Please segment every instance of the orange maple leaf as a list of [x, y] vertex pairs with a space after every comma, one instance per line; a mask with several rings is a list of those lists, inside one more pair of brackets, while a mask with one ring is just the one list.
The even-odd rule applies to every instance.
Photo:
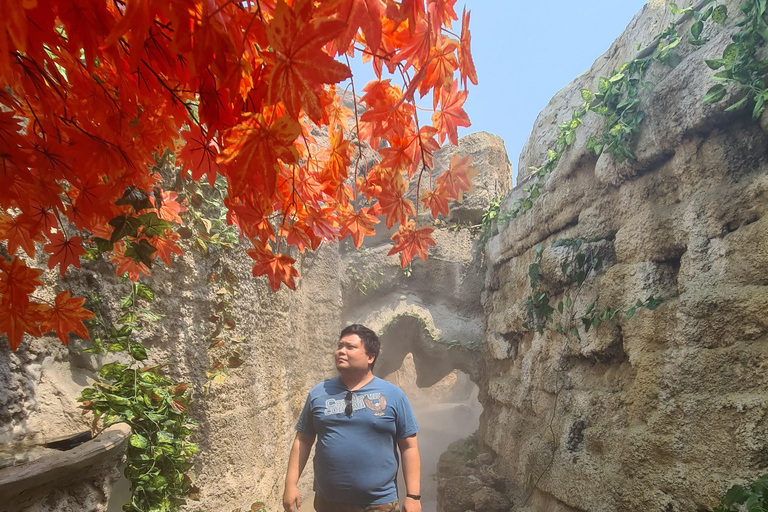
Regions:
[[301, 133], [301, 125], [285, 114], [269, 125], [262, 114], [246, 114], [244, 121], [230, 130], [226, 137], [227, 145], [218, 161], [229, 166], [228, 176], [234, 179], [238, 188], [249, 185], [269, 196], [275, 188], [279, 171], [278, 160], [294, 165], [300, 157], [293, 143]]
[[295, 290], [296, 286], [294, 278], [300, 276], [293, 266], [295, 260], [284, 254], [273, 254], [270, 248], [266, 247], [258, 241], [255, 241], [254, 248], [247, 251], [247, 254], [255, 260], [252, 271], [254, 277], [266, 275], [270, 283], [270, 287], [274, 292], [278, 291], [282, 283], [292, 290]]
[[372, 212], [376, 215], [385, 215], [385, 223], [388, 230], [396, 223], [404, 224], [409, 216], [414, 214], [414, 208], [412, 202], [404, 197], [409, 185], [403, 178], [401, 174], [397, 173], [391, 180], [388, 187], [382, 189], [379, 194], [378, 201], [372, 206]]
[[35, 302], [28, 302], [22, 306], [10, 305], [0, 301], [0, 333], [6, 333], [11, 348], [14, 352], [20, 346], [24, 332], [36, 337], [41, 336], [39, 323], [44, 319], [43, 312], [49, 307]]
[[118, 243], [114, 244], [113, 251], [109, 260], [117, 264], [116, 273], [117, 276], [121, 276], [126, 273], [128, 273], [130, 280], [137, 283], [141, 273], [150, 277], [150, 271], [144, 263], [136, 263], [133, 258], [125, 255], [125, 245], [122, 241]]
[[275, 8], [273, 21], [266, 27], [266, 34], [273, 52], [270, 56], [270, 73], [268, 83], [268, 101], [273, 103], [282, 102], [293, 119], [299, 119], [301, 109], [305, 111], [313, 121], [319, 122], [323, 116], [317, 91], [318, 85], [338, 83], [352, 76], [347, 66], [335, 60], [321, 48], [330, 40], [338, 36], [346, 28], [343, 20], [327, 18], [311, 19], [301, 11], [312, 8], [310, 1], [295, 2], [290, 8], [284, 0], [278, 0]]
[[462, 23], [459, 52], [459, 62], [460, 76], [465, 90], [467, 78], [476, 86], [478, 83], [475, 67], [471, 53], [471, 36], [469, 28], [470, 16], [470, 12], [467, 11], [465, 6], [462, 15]]
[[369, 213], [370, 208], [366, 207], [360, 208], [358, 212], [355, 212], [351, 204], [347, 208], [340, 216], [340, 238], [345, 238], [348, 234], [352, 237], [355, 248], [359, 249], [365, 236], [375, 234], [374, 224], [380, 223], [379, 219]]
[[160, 208], [156, 208], [156, 197], [152, 194], [148, 195], [149, 199], [156, 211], [159, 218], [164, 220], [181, 224], [182, 220], [179, 214], [184, 212], [188, 209], [186, 207], [177, 202], [178, 194], [172, 191], [164, 191], [160, 188], [161, 200], [162, 198]]
[[473, 186], [470, 180], [480, 172], [477, 168], [471, 167], [472, 156], [459, 157], [458, 153], [451, 156], [451, 158], [448, 170], [444, 171], [435, 181], [436, 187], [440, 186], [445, 188], [447, 199], [451, 199], [456, 200], [461, 203], [463, 199], [463, 192], [472, 192]]
[[80, 268], [80, 256], [86, 253], [85, 249], [82, 246], [83, 238], [74, 236], [68, 239], [61, 233], [52, 233], [48, 235], [50, 243], [44, 246], [44, 250], [50, 255], [48, 261], [48, 268], [51, 269], [58, 263], [60, 272], [63, 279], [66, 270], [69, 265], [73, 265], [77, 268]]
[[338, 1], [320, 5], [318, 15], [323, 16], [335, 16], [345, 22], [345, 28], [337, 39], [336, 48], [338, 55], [344, 54], [357, 33], [358, 29], [362, 29], [368, 47], [373, 54], [378, 53], [382, 35], [382, 22], [381, 18], [384, 12], [384, 6], [381, 0], [342, 0]]
[[172, 262], [171, 257], [171, 252], [181, 256], [183, 252], [175, 242], [181, 237], [177, 232], [167, 229], [165, 232], [165, 238], [157, 236], [158, 237], [152, 237], [149, 241], [150, 244], [157, 249], [156, 254], [166, 265], [171, 266]]
[[179, 154], [179, 159], [184, 163], [185, 167], [191, 170], [193, 180], [198, 181], [205, 175], [209, 184], [213, 187], [217, 174], [221, 172], [217, 160], [219, 152], [218, 147], [211, 141], [206, 139], [205, 135], [197, 124], [192, 124], [189, 130], [181, 133], [186, 143]]
[[0, 258], [0, 302], [9, 306], [24, 309], [29, 301], [29, 294], [33, 293], [38, 286], [44, 285], [38, 278], [43, 272], [42, 270], [28, 267], [23, 259], [15, 257], [9, 264], [4, 258]]
[[436, 245], [431, 235], [434, 230], [432, 227], [424, 227], [416, 229], [415, 221], [411, 220], [405, 224], [400, 226], [398, 232], [393, 235], [391, 239], [397, 241], [387, 255], [391, 255], [401, 252], [401, 267], [406, 267], [412, 260], [414, 256], [419, 256], [423, 261], [427, 261], [428, 253], [428, 247]]
[[82, 307], [85, 302], [85, 298], [72, 298], [69, 291], [65, 290], [56, 296], [54, 306], [44, 313], [48, 316], [41, 323], [42, 332], [50, 332], [55, 330], [58, 337], [64, 345], [68, 345], [69, 335], [71, 331], [83, 339], [89, 339], [89, 333], [83, 321], [95, 317], [94, 313]]
[[447, 136], [453, 145], [458, 146], [458, 136], [457, 129], [459, 126], [466, 127], [470, 126], [470, 121], [466, 113], [462, 107], [468, 95], [468, 91], [458, 91], [458, 82], [454, 81], [452, 88], [446, 89], [440, 89], [435, 92], [439, 95], [440, 110], [435, 111], [432, 117], [433, 125], [438, 131], [438, 137], [441, 145]]
[[433, 190], [424, 190], [421, 195], [421, 200], [425, 207], [429, 207], [434, 218], [437, 218], [439, 214], [449, 215], [448, 196], [444, 186], [438, 186], [437, 184]]
[[6, 214], [0, 213], [0, 240], [8, 240], [8, 254], [12, 256], [17, 252], [19, 246], [33, 259], [35, 255], [35, 242], [44, 242], [45, 239], [40, 232], [35, 230], [35, 227], [29, 218], [25, 214], [21, 214], [14, 217]]

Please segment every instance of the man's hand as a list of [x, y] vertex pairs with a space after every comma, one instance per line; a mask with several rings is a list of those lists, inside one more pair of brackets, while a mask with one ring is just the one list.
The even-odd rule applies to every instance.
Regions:
[[406, 497], [403, 503], [402, 512], [421, 512], [422, 509], [420, 501], [410, 498]]
[[[284, 493], [283, 500], [283, 507], [286, 512], [297, 512], [301, 504], [301, 500], [297, 486], [286, 486]], [[420, 507], [418, 510], [420, 511]]]

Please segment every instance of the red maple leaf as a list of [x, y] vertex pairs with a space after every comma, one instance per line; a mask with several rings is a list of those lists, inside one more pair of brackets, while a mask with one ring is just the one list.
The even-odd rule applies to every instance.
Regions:
[[166, 265], [171, 266], [172, 262], [171, 257], [171, 252], [181, 256], [183, 252], [175, 242], [181, 237], [178, 233], [169, 229], [165, 231], [165, 238], [161, 237], [154, 237], [148, 242], [157, 249], [156, 254]]
[[370, 208], [365, 207], [361, 208], [356, 213], [350, 204], [348, 207], [340, 216], [340, 238], [345, 238], [348, 234], [352, 237], [355, 248], [359, 249], [365, 236], [375, 234], [375, 230], [374, 225], [380, 222], [378, 218], [368, 213]]
[[372, 206], [372, 211], [376, 216], [385, 215], [385, 223], [388, 230], [396, 223], [404, 224], [409, 216], [414, 214], [414, 208], [412, 202], [404, 197], [409, 186], [400, 173], [396, 173], [390, 182], [390, 186], [381, 189], [378, 201]]
[[417, 229], [414, 221], [412, 220], [407, 223], [400, 226], [398, 232], [393, 235], [391, 239], [397, 241], [387, 255], [392, 255], [401, 252], [401, 267], [406, 267], [412, 260], [414, 256], [419, 256], [423, 261], [427, 261], [428, 253], [428, 247], [436, 245], [431, 235], [434, 230], [432, 227], [424, 227]]
[[273, 254], [271, 250], [263, 245], [259, 241], [255, 241], [254, 248], [247, 251], [247, 254], [255, 260], [252, 271], [254, 277], [266, 275], [270, 283], [270, 287], [274, 292], [278, 291], [282, 283], [292, 290], [295, 290], [296, 286], [294, 278], [300, 276], [293, 266], [295, 260], [284, 254]]
[[138, 281], [140, 274], [150, 276], [150, 272], [146, 265], [140, 262], [138, 263], [132, 258], [128, 256], [125, 256], [125, 245], [122, 241], [114, 245], [112, 254], [109, 260], [117, 264], [116, 273], [117, 276], [121, 276], [126, 273], [128, 273], [130, 280], [134, 282]]
[[35, 227], [31, 221], [26, 215], [22, 214], [12, 217], [6, 214], [0, 213], [0, 240], [8, 240], [8, 251], [10, 256], [14, 256], [19, 246], [33, 259], [35, 255], [35, 242], [44, 242], [45, 239], [40, 232], [35, 230]]
[[422, 192], [421, 200], [425, 207], [429, 207], [434, 218], [437, 218], [440, 213], [447, 216], [449, 213], [448, 200], [447, 193], [444, 187], [436, 185], [433, 190], [426, 190]]
[[24, 332], [36, 337], [41, 336], [39, 324], [44, 318], [43, 313], [49, 307], [35, 302], [28, 302], [22, 306], [10, 305], [0, 301], [0, 332], [6, 333], [11, 349], [15, 351], [20, 346]]
[[160, 208], [156, 208], [156, 197], [152, 194], [148, 195], [149, 199], [156, 211], [159, 218], [164, 220], [181, 224], [182, 220], [179, 214], [186, 211], [188, 209], [176, 201], [178, 194], [172, 191], [164, 191], [160, 188], [161, 197], [162, 199]]
[[44, 285], [38, 278], [43, 272], [42, 270], [28, 267], [23, 259], [15, 257], [9, 264], [4, 258], [0, 258], [0, 302], [7, 304], [12, 307], [17, 307], [23, 310], [29, 301], [29, 294], [33, 293], [38, 286]]
[[320, 4], [318, 16], [336, 16], [339, 20], [343, 20], [346, 26], [336, 41], [336, 49], [338, 55], [345, 54], [358, 29], [362, 29], [368, 47], [373, 54], [378, 53], [382, 35], [382, 22], [381, 17], [385, 8], [381, 0], [342, 0], [325, 4]]
[[323, 118], [317, 88], [323, 84], [334, 84], [351, 77], [351, 72], [347, 66], [335, 60], [321, 48], [330, 40], [338, 36], [345, 28], [345, 22], [339, 19], [321, 18], [310, 19], [302, 10], [313, 8], [310, 1], [295, 2], [291, 8], [282, 0], [278, 0], [275, 8], [273, 21], [266, 28], [266, 34], [273, 52], [270, 56], [270, 72], [268, 84], [268, 101], [275, 103], [279, 101], [283, 103], [288, 113], [295, 119], [299, 119], [302, 108], [317, 123]]
[[66, 270], [69, 265], [73, 265], [77, 268], [80, 268], [80, 256], [86, 253], [85, 249], [82, 246], [83, 238], [74, 236], [68, 239], [61, 233], [52, 233], [48, 235], [50, 243], [44, 246], [44, 250], [49, 253], [48, 268], [51, 269], [58, 263], [60, 272], [63, 279]]
[[54, 306], [44, 313], [48, 316], [41, 323], [42, 332], [50, 332], [55, 330], [58, 337], [64, 345], [68, 345], [69, 333], [72, 332], [84, 339], [89, 339], [89, 333], [82, 321], [95, 317], [94, 313], [82, 307], [85, 302], [85, 298], [72, 298], [69, 291], [65, 290], [56, 296]]
[[467, 78], [476, 86], [478, 83], [475, 67], [471, 53], [471, 36], [469, 28], [470, 16], [470, 12], [467, 11], [465, 6], [462, 15], [462, 23], [459, 52], [459, 69], [464, 89], [466, 89]]
[[459, 157], [458, 153], [451, 156], [449, 169], [445, 171], [435, 180], [436, 188], [439, 186], [444, 188], [446, 192], [446, 198], [456, 200], [462, 202], [464, 192], [470, 192], [474, 189], [470, 180], [481, 171], [471, 166], [472, 156]]
[[219, 152], [218, 147], [211, 141], [206, 139], [205, 135], [197, 124], [193, 124], [188, 131], [183, 131], [181, 134], [186, 143], [179, 155], [179, 159], [183, 162], [185, 167], [191, 170], [193, 180], [198, 181], [205, 175], [210, 185], [214, 185], [217, 174], [221, 172], [217, 160]]
[[432, 117], [433, 125], [438, 131], [438, 137], [441, 145], [447, 136], [453, 145], [458, 145], [458, 136], [457, 129], [459, 126], [466, 127], [470, 126], [470, 121], [466, 113], [462, 107], [468, 95], [468, 91], [458, 91], [458, 82], [454, 81], [452, 88], [447, 89], [440, 89], [435, 92], [439, 94], [440, 110], [435, 111]]

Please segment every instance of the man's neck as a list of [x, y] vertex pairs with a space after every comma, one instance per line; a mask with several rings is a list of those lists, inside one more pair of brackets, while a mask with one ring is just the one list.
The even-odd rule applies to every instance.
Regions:
[[346, 387], [351, 391], [354, 391], [364, 386], [375, 377], [370, 369], [364, 373], [356, 372], [352, 373], [339, 371], [341, 380]]

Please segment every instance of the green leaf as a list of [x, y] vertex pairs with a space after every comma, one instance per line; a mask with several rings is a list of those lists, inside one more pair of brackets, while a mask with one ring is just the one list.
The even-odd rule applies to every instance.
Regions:
[[557, 308], [559, 312], [560, 313], [562, 314], [564, 309], [564, 305], [563, 301], [559, 301], [558, 304]]
[[121, 309], [126, 309], [132, 307], [134, 303], [134, 299], [132, 294], [129, 294], [129, 295], [122, 297], [120, 301], [120, 305]]
[[110, 220], [109, 223], [114, 228], [109, 241], [113, 244], [127, 236], [135, 237], [141, 224], [137, 218], [125, 215], [121, 215]]
[[705, 59], [705, 62], [710, 69], [715, 70], [716, 70], [720, 68], [727, 63], [724, 59]]
[[635, 314], [637, 309], [636, 306], [631, 306], [625, 313], [625, 315], [628, 320], [632, 318]]
[[566, 276], [570, 267], [570, 263], [566, 263], [568, 262], [561, 264], [561, 271], [564, 277], [565, 276]]
[[106, 239], [98, 237], [91, 237], [91, 241], [95, 243], [97, 248], [100, 253], [111, 252], [113, 249], [113, 243]]
[[151, 322], [155, 322], [160, 320], [165, 317], [165, 315], [156, 313], [146, 309], [141, 309], [139, 312], [139, 316]]
[[132, 434], [129, 441], [131, 445], [136, 448], [145, 449], [148, 447], [148, 440], [143, 436], [139, 434]]
[[576, 327], [572, 327], [574, 328], [571, 328], [571, 333], [573, 336], [579, 340], [581, 340], [581, 338], [577, 328]]
[[688, 38], [688, 43], [694, 46], [702, 46], [709, 42], [709, 39], [700, 39]]
[[120, 352], [125, 351], [128, 347], [128, 342], [126, 339], [122, 339], [115, 342], [109, 343], [107, 346], [107, 352]]
[[130, 257], [137, 263], [144, 263], [147, 267], [152, 267], [152, 254], [158, 250], [150, 244], [146, 239], [142, 239], [137, 243], [132, 241], [127, 243], [125, 252], [125, 256]]
[[600, 77], [599, 80], [598, 88], [599, 92], [603, 93], [607, 91], [607, 90], [610, 86], [610, 84], [609, 80], [603, 77]]
[[156, 434], [156, 440], [158, 443], [162, 443], [167, 444], [173, 443], [174, 439], [173, 435], [165, 431], [158, 431]]
[[700, 20], [692, 24], [690, 31], [694, 39], [698, 39], [701, 34], [703, 31], [704, 26], [704, 22]]
[[737, 110], [741, 108], [748, 102], [749, 98], [748, 94], [735, 103], [726, 108], [725, 111], [728, 112]]
[[153, 290], [147, 285], [143, 283], [138, 283], [136, 286], [136, 292], [138, 296], [146, 300], [151, 302], [155, 300], [155, 295]]
[[591, 103], [594, 99], [595, 97], [594, 93], [593, 93], [587, 89], [582, 89], [581, 92], [582, 99], [586, 102], [587, 102]]
[[623, 73], [618, 73], [614, 75], [613, 75], [609, 78], [609, 82], [611, 83], [615, 83], [622, 80], [625, 76]]
[[133, 186], [126, 189], [121, 199], [117, 200], [115, 204], [119, 206], [124, 205], [131, 205], [136, 212], [143, 209], [148, 209], [153, 207], [152, 203], [149, 200], [146, 192]]
[[739, 45], [735, 43], [727, 45], [723, 53], [723, 59], [727, 62], [734, 62], [738, 58], [739, 54]]
[[154, 211], [139, 216], [138, 219], [144, 227], [143, 234], [149, 237], [158, 236], [165, 238], [165, 230], [173, 228], [176, 224], [175, 223], [160, 219]]
[[716, 23], [722, 25], [724, 24], [728, 17], [727, 8], [725, 5], [719, 5], [715, 7], [712, 13], [712, 20]]
[[103, 365], [99, 371], [99, 376], [106, 380], [112, 380], [114, 381], [119, 379], [122, 373], [129, 366], [116, 362]]
[[129, 353], [135, 360], [139, 361], [143, 361], [148, 358], [146, 350], [140, 343], [131, 343], [129, 347]]
[[587, 307], [584, 314], [587, 315], [589, 315], [593, 310], [596, 304], [596, 302], [592, 301]]
[[117, 320], [117, 323], [126, 324], [132, 323], [136, 321], [137, 320], [137, 316], [135, 312], [130, 311], [125, 313]]
[[592, 325], [591, 320], [590, 318], [586, 317], [582, 317], [581, 320], [584, 326], [584, 330], [588, 333]]
[[703, 103], [708, 104], [714, 103], [719, 101], [725, 96], [726, 92], [725, 86], [721, 84], [717, 84], [709, 89], [703, 99]]

